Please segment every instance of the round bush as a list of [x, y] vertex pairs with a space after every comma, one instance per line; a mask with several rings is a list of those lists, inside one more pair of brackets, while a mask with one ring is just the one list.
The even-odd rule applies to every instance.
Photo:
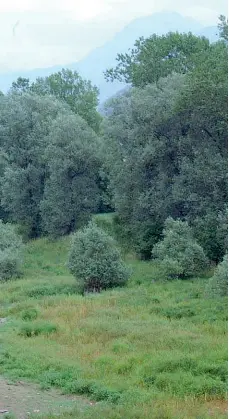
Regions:
[[69, 267], [71, 272], [78, 280], [79, 287], [82, 292], [86, 291], [90, 292], [125, 285], [130, 273], [128, 269], [121, 259], [120, 251], [117, 248], [113, 239], [102, 230], [92, 223], [91, 223], [82, 230], [79, 230], [73, 237], [72, 243], [69, 256]]
[[227, 253], [224, 257], [222, 262], [218, 264], [218, 265], [213, 276], [210, 280], [208, 285], [207, 286], [207, 294], [212, 297], [217, 296], [226, 296], [228, 293], [228, 255]]
[[165, 227], [163, 231], [164, 239], [155, 245], [152, 251], [153, 258], [157, 258], [159, 260], [163, 274], [165, 278], [187, 278], [199, 274], [207, 265], [207, 259], [201, 246], [197, 243], [193, 237], [191, 229], [187, 222], [184, 222], [180, 220], [174, 220], [169, 217], [165, 223]]
[[16, 233], [14, 227], [8, 223], [4, 224], [0, 219], [0, 280], [6, 280], [11, 278], [14, 276], [18, 276], [20, 272], [21, 258], [21, 252], [23, 247], [21, 238]]

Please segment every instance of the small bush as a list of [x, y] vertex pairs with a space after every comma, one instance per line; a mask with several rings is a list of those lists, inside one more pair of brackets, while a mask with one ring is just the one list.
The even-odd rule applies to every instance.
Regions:
[[74, 380], [69, 383], [70, 384], [65, 387], [66, 393], [85, 395], [89, 396], [95, 400], [98, 401], [107, 401], [113, 403], [117, 403], [121, 396], [121, 392], [112, 389], [108, 389], [94, 382], [81, 379], [77, 380]]
[[79, 280], [79, 287], [83, 292], [86, 291], [90, 292], [125, 285], [126, 282], [129, 276], [129, 271], [122, 261], [121, 258], [120, 252], [115, 245], [114, 240], [102, 230], [98, 228], [95, 224], [91, 223], [85, 228], [77, 232], [73, 237], [69, 258], [69, 266], [71, 273]]
[[3, 419], [16, 419], [16, 417], [13, 413], [7, 412], [9, 413], [4, 414]]
[[172, 308], [168, 308], [161, 311], [161, 314], [171, 320], [172, 319], [180, 319], [185, 317], [186, 318], [195, 316], [195, 311], [189, 307], [170, 307]]
[[65, 388], [66, 385], [68, 389], [69, 387], [70, 389], [70, 385], [73, 380], [73, 373], [72, 371], [67, 369], [68, 370], [61, 371], [51, 370], [45, 371], [41, 377], [41, 388], [44, 390], [50, 389], [53, 385], [53, 387]]
[[9, 224], [4, 224], [0, 219], [0, 280], [7, 280], [15, 276], [19, 276], [20, 272], [21, 259], [22, 243], [21, 237], [17, 235], [13, 226]]
[[222, 262], [218, 264], [217, 268], [216, 268], [214, 276], [210, 279], [209, 283], [207, 286], [207, 294], [212, 297], [217, 296], [226, 296], [228, 293], [228, 257], [227, 253], [224, 257]]
[[168, 279], [177, 278], [187, 278], [199, 274], [207, 265], [207, 259], [202, 248], [195, 240], [192, 235], [192, 231], [187, 222], [179, 221], [181, 220], [174, 220], [169, 217], [165, 223], [165, 227], [163, 231], [163, 240], [155, 245], [152, 251], [152, 256], [159, 260], [163, 276]]
[[29, 308], [25, 310], [24, 309], [22, 313], [21, 312], [21, 316], [22, 320], [27, 321], [35, 320], [37, 318], [38, 314], [37, 309], [33, 308]]
[[30, 289], [25, 291], [26, 296], [39, 299], [41, 297], [46, 296], [50, 296], [64, 294], [70, 295], [68, 294], [75, 294], [77, 290], [76, 286], [74, 285], [58, 284], [60, 285], [54, 284], [40, 284], [42, 285], [35, 286]]
[[45, 322], [39, 323], [27, 322], [29, 323], [24, 324], [20, 327], [19, 334], [20, 335], [26, 337], [32, 337], [37, 336], [41, 334], [48, 335], [57, 331], [57, 328], [55, 324]]

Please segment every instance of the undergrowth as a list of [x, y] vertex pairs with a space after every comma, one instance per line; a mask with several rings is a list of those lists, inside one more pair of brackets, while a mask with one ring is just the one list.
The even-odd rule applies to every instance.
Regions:
[[[69, 238], [50, 243], [46, 238], [26, 244], [24, 278], [1, 284], [0, 295], [0, 317], [7, 317], [7, 322], [1, 326], [0, 347], [0, 373], [8, 377], [17, 379], [21, 378], [40, 383], [41, 388], [46, 389], [53, 387], [60, 388], [63, 393], [81, 395], [90, 399], [94, 404], [87, 409], [64, 414], [58, 418], [102, 418], [107, 419], [200, 418], [215, 417], [226, 417], [222, 409], [215, 410], [217, 403], [223, 404], [226, 397], [227, 385], [227, 299], [223, 297], [213, 299], [205, 298], [205, 289], [209, 279], [206, 277], [183, 281], [163, 282], [157, 281], [158, 266], [150, 262], [137, 261], [133, 254], [125, 257], [133, 272], [132, 276], [127, 287], [95, 294], [88, 294], [84, 297], [76, 294], [75, 280], [69, 273], [65, 264], [69, 246]], [[54, 418], [46, 415], [45, 418]]]

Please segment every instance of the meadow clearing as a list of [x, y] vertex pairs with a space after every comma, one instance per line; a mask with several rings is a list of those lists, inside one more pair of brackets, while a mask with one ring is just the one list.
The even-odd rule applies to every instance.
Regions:
[[227, 298], [212, 299], [206, 298], [205, 289], [210, 273], [202, 278], [182, 281], [157, 281], [157, 266], [152, 262], [138, 261], [132, 253], [125, 253], [125, 260], [133, 271], [127, 287], [84, 296], [76, 295], [76, 281], [69, 273], [66, 263], [70, 241], [68, 236], [55, 242], [44, 238], [26, 243], [23, 278], [2, 283], [0, 291], [0, 317], [8, 319], [1, 327], [0, 344], [0, 375], [12, 380], [22, 379], [30, 383], [37, 383], [42, 389], [57, 388], [65, 394], [79, 395], [91, 402], [58, 415], [47, 413], [41, 418], [92, 418], [121, 419], [217, 418], [226, 418], [227, 344]]

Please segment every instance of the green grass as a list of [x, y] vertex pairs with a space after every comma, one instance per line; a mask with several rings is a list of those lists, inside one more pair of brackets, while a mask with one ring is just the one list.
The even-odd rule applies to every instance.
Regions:
[[[0, 347], [0, 373], [11, 378], [22, 378], [40, 383], [42, 388], [59, 387], [66, 393], [81, 394], [98, 403], [79, 412], [65, 413], [61, 418], [147, 419], [160, 418], [189, 418], [226, 417], [224, 412], [226, 393], [227, 365], [227, 298], [206, 299], [204, 291], [208, 278], [201, 278], [188, 281], [160, 282], [156, 281], [158, 269], [153, 263], [137, 261], [133, 255], [126, 255], [127, 262], [132, 268], [133, 274], [126, 288], [107, 291], [98, 295], [90, 294], [84, 297], [77, 295], [75, 280], [68, 272], [66, 262], [70, 239], [66, 238], [50, 243], [46, 238], [27, 243], [23, 278], [0, 284], [0, 317], [8, 317], [8, 322], [1, 326]], [[50, 419], [54, 416], [44, 416]]]

